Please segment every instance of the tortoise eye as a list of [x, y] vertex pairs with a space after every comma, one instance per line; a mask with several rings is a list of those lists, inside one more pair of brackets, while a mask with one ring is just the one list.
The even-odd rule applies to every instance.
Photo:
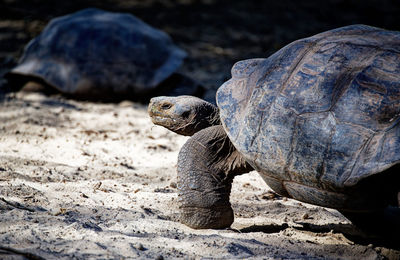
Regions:
[[188, 118], [190, 114], [190, 111], [186, 111], [182, 113], [182, 118]]
[[165, 103], [161, 105], [161, 109], [166, 110], [171, 108], [172, 106], [173, 105], [169, 103]]

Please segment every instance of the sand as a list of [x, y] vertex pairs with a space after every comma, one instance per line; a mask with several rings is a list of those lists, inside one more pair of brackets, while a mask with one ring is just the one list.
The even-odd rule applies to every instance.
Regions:
[[235, 178], [231, 199], [235, 215], [235, 221], [230, 229], [218, 230], [194, 230], [177, 222], [176, 160], [179, 149], [187, 139], [158, 126], [153, 126], [147, 114], [146, 105], [125, 101], [115, 104], [71, 100], [57, 95], [49, 96], [39, 93], [21, 92], [5, 96], [0, 103], [0, 259], [86, 259], [90, 258], [107, 259], [299, 259], [400, 259], [400, 251], [386, 246], [379, 241], [366, 238], [339, 213], [335, 210], [314, 206], [278, 196], [271, 191], [255, 171]]
[[[231, 199], [235, 214], [235, 221], [229, 230], [193, 230], [177, 222], [176, 162], [179, 149], [187, 139], [152, 124], [146, 112], [146, 105], [125, 101], [118, 103], [102, 103], [78, 101], [56, 95], [48, 96], [38, 93], [19, 93], [0, 97], [0, 259], [176, 259], [400, 259], [400, 252], [378, 239], [367, 237], [335, 210], [318, 207], [276, 196], [254, 171], [235, 178]], [[398, 15], [400, 8], [399, 2], [364, 0], [361, 5], [356, 1], [327, 0], [322, 4], [317, 1], [248, 1], [182, 0], [178, 1], [142, 0], [116, 0], [104, 1], [82, 0], [59, 1], [41, 0], [7, 0], [0, 4], [0, 88], [4, 83], [3, 74], [15, 66], [29, 40], [39, 34], [50, 19], [88, 7], [96, 7], [119, 12], [130, 12], [152, 25], [167, 32], [177, 44], [188, 52], [188, 58], [179, 70], [207, 87], [206, 98], [213, 101], [216, 88], [229, 78], [232, 65], [239, 60], [257, 57], [266, 57], [292, 41], [343, 25], [362, 23], [399, 31]]]

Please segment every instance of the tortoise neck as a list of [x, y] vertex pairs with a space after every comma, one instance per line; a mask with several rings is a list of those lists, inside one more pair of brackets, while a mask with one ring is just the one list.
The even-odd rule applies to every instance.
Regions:
[[225, 228], [230, 226], [233, 221], [233, 213], [229, 199], [233, 178], [237, 175], [253, 170], [241, 157], [236, 151], [226, 134], [222, 126], [215, 126], [209, 127], [197, 133], [187, 141], [180, 151], [178, 159], [178, 200], [181, 216], [180, 221], [187, 226], [198, 229], [209, 228]]

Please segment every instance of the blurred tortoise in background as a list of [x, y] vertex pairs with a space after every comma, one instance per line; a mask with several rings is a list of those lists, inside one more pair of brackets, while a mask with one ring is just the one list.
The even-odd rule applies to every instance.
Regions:
[[194, 95], [202, 89], [189, 78], [175, 72], [182, 63], [186, 53], [181, 49], [174, 45], [170, 37], [165, 33], [152, 27], [130, 14], [124, 13], [114, 13], [92, 8], [89, 8], [67, 15], [53, 19], [45, 28], [40, 35], [29, 42], [18, 65], [9, 72], [6, 76], [12, 86], [20, 86], [29, 81], [39, 82], [53, 87], [65, 94], [72, 95], [76, 97], [105, 98], [121, 97], [139, 99], [145, 96], [177, 94], [177, 95], [188, 94]]
[[193, 135], [180, 150], [178, 161], [178, 192], [182, 223], [194, 228], [228, 228], [233, 221], [233, 214], [229, 199], [232, 181], [236, 175], [256, 170], [270, 187], [278, 194], [316, 205], [337, 209], [356, 224], [366, 229], [387, 227], [399, 231], [400, 217], [397, 198], [400, 186], [400, 33], [362, 25], [353, 25], [332, 30], [293, 42], [266, 59], [251, 59], [238, 62], [232, 67], [232, 78], [219, 88], [216, 96], [218, 108], [198, 98], [187, 96], [153, 98], [149, 105], [149, 113], [153, 122], [180, 134]]

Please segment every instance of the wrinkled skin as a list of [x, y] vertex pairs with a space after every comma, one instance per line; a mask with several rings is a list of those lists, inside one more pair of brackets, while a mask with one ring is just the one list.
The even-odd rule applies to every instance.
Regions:
[[251, 171], [252, 167], [248, 164], [236, 150], [219, 121], [219, 116], [217, 107], [199, 98], [187, 96], [177, 97], [158, 97], [151, 100], [148, 111], [153, 123], [163, 126], [170, 130], [182, 135], [192, 136], [184, 145], [180, 151], [178, 158], [178, 202], [181, 215], [179, 220], [184, 224], [195, 229], [214, 228], [225, 228], [230, 226], [234, 219], [233, 211], [230, 204], [229, 199], [233, 178], [237, 175]]
[[193, 96], [183, 96], [173, 97], [161, 96], [152, 98], [149, 105], [148, 112], [154, 124], [163, 126], [172, 131], [180, 135], [191, 136], [200, 130], [210, 126], [220, 124], [218, 108], [210, 103]]
[[[198, 229], [215, 228], [228, 228], [234, 220], [233, 212], [229, 200], [233, 178], [238, 175], [249, 172], [253, 169], [245, 160], [232, 144], [219, 120], [218, 108], [211, 104], [198, 98], [189, 96], [180, 96], [178, 97], [158, 97], [151, 100], [148, 110], [153, 122], [179, 134], [192, 136], [183, 146], [178, 157], [178, 201], [180, 212], [180, 222], [192, 228]], [[400, 211], [398, 207], [390, 207], [382, 211], [370, 212], [372, 213], [340, 211], [356, 225], [365, 230], [384, 235], [389, 237], [400, 232]], [[379, 185], [385, 185], [386, 179], [370, 180]], [[399, 168], [393, 168], [394, 172], [394, 177]], [[394, 181], [394, 186], [399, 182]]]
[[196, 133], [185, 144], [180, 151], [178, 158], [178, 201], [181, 214], [180, 221], [190, 227], [198, 229], [203, 228], [225, 228], [230, 226], [234, 220], [233, 211], [230, 204], [229, 199], [233, 179], [236, 175], [248, 172], [252, 169], [243, 159], [230, 142], [221, 124], [203, 129]]

